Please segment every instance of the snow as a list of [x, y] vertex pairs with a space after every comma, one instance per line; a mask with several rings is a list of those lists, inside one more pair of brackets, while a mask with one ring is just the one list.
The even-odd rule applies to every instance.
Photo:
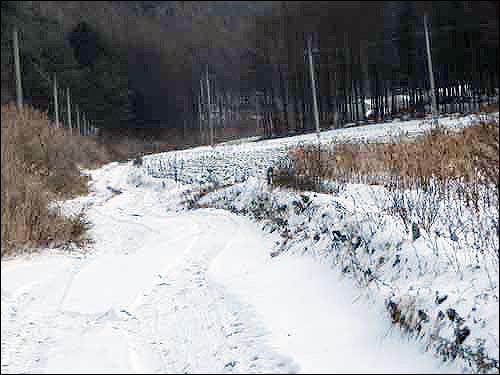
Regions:
[[[216, 182], [222, 185], [230, 185], [236, 182], [246, 181], [250, 176], [265, 176], [268, 167], [275, 167], [286, 161], [290, 149], [299, 145], [317, 144], [316, 134], [306, 134], [297, 136], [256, 142], [252, 140], [237, 145], [221, 144], [215, 147], [205, 146], [190, 149], [147, 156], [143, 158], [144, 168], [150, 176], [163, 178], [167, 177], [188, 184], [202, 184], [206, 182]], [[401, 137], [414, 138], [422, 135], [431, 130], [433, 126], [431, 121], [412, 120], [368, 125], [321, 132], [321, 144], [347, 143], [388, 142]], [[440, 126], [455, 131], [477, 124], [480, 120], [480, 116], [471, 115], [463, 117], [450, 116], [439, 119]]]
[[[408, 341], [392, 330], [388, 322], [384, 321], [383, 314], [368, 300], [358, 294], [353, 284], [326, 265], [298, 255], [289, 254], [276, 258], [265, 257], [254, 244], [260, 236], [256, 229], [248, 226], [242, 226], [239, 233], [246, 230], [245, 242], [233, 242], [231, 250], [222, 252], [213, 263], [210, 271], [213, 278], [233, 291], [242, 300], [253, 307], [260, 317], [271, 330], [271, 345], [281, 352], [287, 353], [299, 364], [301, 373], [452, 373], [458, 369], [453, 366], [442, 366], [428, 353], [423, 354], [417, 345], [409, 345]], [[247, 220], [240, 219], [243, 225]]]
[[438, 360], [393, 332], [378, 311], [370, 308], [371, 302], [363, 299], [353, 305], [357, 291], [350, 283], [342, 280], [327, 266], [299, 256], [271, 258], [268, 254], [275, 244], [276, 236], [263, 233], [254, 222], [223, 210], [208, 209], [191, 211], [180, 210], [181, 202], [155, 200], [161, 188], [166, 196], [175, 197], [186, 188], [171, 181], [154, 179], [142, 174], [129, 164], [113, 164], [93, 172], [92, 194], [65, 203], [60, 207], [69, 214], [87, 206], [86, 213], [93, 225], [91, 233], [94, 243], [87, 253], [52, 250], [2, 260], [2, 373], [156, 373], [175, 372], [262, 373], [327, 372], [340, 370], [350, 372], [450, 372], [455, 368], [441, 365]]
[[[458, 331], [467, 327], [470, 331], [463, 350], [481, 352], [494, 361], [498, 359], [498, 258], [494, 251], [498, 248], [498, 240], [493, 229], [488, 233], [488, 226], [481, 227], [477, 218], [458, 204], [439, 208], [440, 215], [433, 227], [434, 231], [428, 233], [423, 230], [419, 238], [411, 239], [399, 219], [386, 213], [391, 201], [390, 194], [385, 188], [348, 183], [338, 194], [325, 194], [308, 193], [300, 195], [283, 190], [269, 190], [261, 180], [252, 178], [243, 183], [211, 193], [199, 200], [202, 206], [215, 207], [263, 219], [262, 229], [279, 233], [278, 241], [271, 252], [280, 258], [288, 254], [306, 255], [323, 261], [355, 280], [360, 290], [366, 290], [379, 306], [396, 303], [412, 329], [421, 326], [414, 334], [430, 345], [439, 345], [433, 341], [437, 338], [453, 345]], [[479, 258], [473, 246], [477, 246], [478, 235], [490, 246], [491, 253], [482, 251]], [[497, 204], [489, 208], [482, 207], [483, 217], [497, 218], [492, 224], [498, 223]], [[455, 321], [440, 318], [441, 314], [452, 309], [461, 317]], [[458, 236], [453, 241], [442, 228], [449, 228]], [[416, 317], [418, 310], [426, 314], [421, 322]], [[437, 303], [437, 298], [446, 296], [444, 301]], [[473, 243], [466, 238], [473, 234]], [[459, 220], [461, 225], [455, 225], [454, 220]]]
[[125, 361], [129, 354], [129, 350], [126, 339], [121, 332], [108, 325], [101, 328], [96, 329], [77, 335], [66, 341], [64, 346], [50, 355], [47, 366], [46, 372], [55, 374], [74, 373], [76, 368], [81, 373], [85, 373], [98, 374], [102, 372], [120, 374], [130, 373], [134, 368]]
[[[67, 372], [114, 373], [215, 372], [296, 372], [291, 359], [268, 348], [264, 327], [237, 301], [230, 298], [224, 288], [212, 284], [206, 273], [211, 260], [226, 247], [235, 228], [230, 214], [225, 212], [171, 213], [172, 202], [152, 201], [158, 192], [155, 185], [130, 165], [113, 164], [90, 174], [94, 177], [91, 195], [64, 203], [61, 208], [68, 213], [77, 212], [83, 206], [87, 207], [86, 213], [93, 225], [91, 233], [94, 243], [87, 254], [80, 253], [69, 255], [57, 250], [49, 250], [32, 255], [2, 260], [2, 373], [63, 373]], [[166, 189], [174, 197], [180, 188], [177, 184], [164, 181]]]
[[[445, 206], [434, 229], [443, 233], [458, 219], [465, 228], [456, 241], [449, 236], [423, 232], [422, 238], [410, 240], [403, 224], [386, 212], [392, 197], [383, 189], [358, 184], [345, 186], [334, 194], [295, 193], [268, 189], [263, 178], [268, 167], [286, 161], [288, 150], [298, 144], [316, 142], [314, 134], [282, 139], [205, 147], [144, 157], [144, 167], [135, 167], [130, 163], [112, 163], [98, 170], [84, 172], [92, 177], [90, 195], [59, 204], [62, 211], [69, 215], [84, 211], [92, 225], [90, 236], [93, 242], [85, 252], [50, 249], [2, 260], [1, 373], [312, 373], [441, 373], [474, 372], [462, 362], [443, 363], [433, 350], [425, 351], [429, 330], [445, 338], [454, 338], [455, 326], [447, 321], [440, 321], [435, 317], [453, 306], [472, 328], [467, 342], [483, 342], [487, 354], [498, 360], [498, 270], [473, 267], [476, 258], [471, 250], [462, 254], [460, 246], [477, 223], [465, 208], [458, 205]], [[410, 121], [322, 132], [324, 142], [386, 141], [395, 135], [417, 136], [429, 129], [430, 123]], [[402, 334], [399, 327], [392, 324], [386, 309], [387, 300], [394, 300], [403, 308], [424, 308], [430, 319], [419, 341]], [[186, 210], [186, 199], [209, 186], [220, 188], [201, 199], [202, 209]], [[477, 116], [442, 119], [440, 123], [453, 130], [477, 123]], [[372, 270], [379, 283], [366, 285], [366, 276], [343, 272], [346, 265]], [[358, 254], [359, 265], [353, 265], [348, 246], [371, 251]], [[331, 236], [349, 234], [348, 241], [334, 249]], [[479, 223], [483, 225], [499, 214], [485, 209]], [[258, 211], [261, 203], [265, 214], [260, 221], [245, 216]], [[288, 219], [282, 228], [265, 215]], [[495, 264], [489, 255], [481, 259], [480, 267]], [[448, 298], [440, 304], [434, 303], [436, 291]], [[399, 267], [390, 266], [401, 258]]]

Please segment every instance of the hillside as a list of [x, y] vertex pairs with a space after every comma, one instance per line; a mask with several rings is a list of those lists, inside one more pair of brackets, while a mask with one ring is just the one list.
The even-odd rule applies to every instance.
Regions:
[[499, 214], [499, 1], [1, 1], [1, 368], [3, 373], [461, 373], [499, 374], [500, 229]]
[[[465, 179], [450, 178], [443, 186], [437, 178], [409, 187], [366, 183], [361, 180], [323, 181], [328, 189], [315, 190], [319, 185], [295, 185], [288, 188], [278, 180], [266, 184], [266, 167], [286, 168], [285, 158], [294, 163], [291, 151], [315, 142], [313, 135], [199, 148], [148, 156], [128, 163], [112, 163], [84, 174], [90, 176], [89, 195], [60, 203], [66, 216], [85, 210], [90, 226], [87, 251], [47, 249], [40, 253], [2, 259], [2, 367], [4, 372], [74, 372], [203, 373], [207, 372], [306, 373], [354, 372], [361, 373], [497, 373], [498, 364], [498, 191], [480, 171], [474, 186]], [[390, 140], [404, 147], [423, 147], [429, 155], [430, 124], [415, 121], [324, 132], [322, 149], [373, 142], [390, 147]], [[498, 185], [498, 155], [489, 160], [484, 153], [491, 147], [498, 149], [498, 112], [484, 125], [480, 116], [440, 119], [448, 146], [466, 150], [472, 133], [479, 138], [486, 171], [496, 168]], [[470, 158], [468, 153], [456, 152], [457, 157]]]
[[63, 83], [71, 88], [75, 100], [89, 115], [97, 126], [178, 126], [180, 115], [187, 116], [185, 98], [192, 95], [191, 83], [205, 63], [210, 63], [222, 81], [238, 81], [241, 64], [245, 65], [244, 56], [248, 47], [246, 34], [254, 16], [266, 11], [271, 2], [152, 2], [105, 1], [101, 2], [43, 1], [2, 2], [2, 103], [14, 98], [11, 35], [12, 25], [20, 27], [22, 70], [24, 74], [24, 90], [29, 102], [43, 109], [52, 108], [50, 101], [50, 80], [55, 72]]
[[[307, 39], [313, 38], [320, 124], [324, 128], [368, 121], [368, 113], [378, 121], [406, 114], [415, 116], [430, 112], [429, 76], [423, 23], [426, 13], [429, 19], [438, 111], [444, 113], [479, 111], [482, 103], [491, 104], [498, 92], [498, 2], [484, 1], [478, 7], [467, 1], [451, 2], [284, 2], [216, 1], [196, 2], [158, 1], [103, 1], [97, 2], [57, 1], [2, 1], [2, 103], [14, 98], [11, 30], [16, 25], [20, 28], [23, 84], [27, 101], [52, 116], [51, 79], [57, 73], [63, 88], [70, 88], [72, 97], [98, 128], [183, 128], [184, 136], [196, 139], [197, 143], [207, 143], [200, 134], [209, 127], [206, 72], [208, 68], [213, 124], [223, 138], [238, 128], [267, 136], [314, 130], [309, 71], [304, 55]], [[242, 119], [250, 112], [260, 111], [258, 123]]]

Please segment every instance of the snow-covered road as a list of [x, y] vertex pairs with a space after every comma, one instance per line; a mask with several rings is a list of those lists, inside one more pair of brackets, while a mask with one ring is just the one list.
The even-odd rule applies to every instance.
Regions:
[[65, 205], [66, 211], [86, 205], [88, 216], [93, 225], [91, 235], [95, 241], [88, 255], [48, 250], [37, 255], [1, 260], [1, 364], [3, 373], [269, 373], [313, 372], [334, 373], [454, 373], [456, 368], [444, 366], [428, 353], [423, 353], [417, 343], [400, 337], [376, 308], [357, 294], [356, 288], [329, 267], [312, 259], [293, 254], [271, 258], [269, 254], [276, 237], [264, 233], [251, 220], [220, 210], [170, 211], [180, 200], [181, 186], [163, 182], [161, 188], [137, 177], [131, 165], [113, 164], [94, 172], [93, 193]]

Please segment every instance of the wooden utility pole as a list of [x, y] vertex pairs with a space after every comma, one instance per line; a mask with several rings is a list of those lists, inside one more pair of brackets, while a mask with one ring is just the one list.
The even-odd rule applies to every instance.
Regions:
[[312, 49], [312, 39], [309, 35], [308, 42], [308, 53], [309, 67], [311, 83], [312, 92], [313, 100], [313, 105], [314, 117], [316, 128], [316, 133], [318, 140], [318, 144], [320, 141], [320, 132], [319, 121], [318, 106], [316, 94], [316, 88], [314, 70], [313, 66]]
[[66, 90], [67, 114], [68, 126], [70, 130], [70, 132], [72, 135], [72, 127], [71, 110], [70, 95], [70, 91], [68, 87]]
[[20, 113], [22, 113], [23, 107], [23, 99], [22, 82], [21, 78], [20, 59], [19, 45], [18, 32], [16, 27], [14, 27], [13, 32], [13, 42], [15, 70], [16, 80], [16, 90], [17, 108]]
[[76, 105], [76, 121], [77, 131], [78, 135], [81, 135], [81, 129], [80, 118], [80, 114], [78, 105]]
[[256, 133], [258, 133], [259, 129], [259, 101], [258, 92], [256, 89], [255, 96], [255, 107], [256, 125]]
[[204, 79], [200, 78], [200, 87], [199, 106], [199, 117], [200, 137], [200, 143], [202, 144], [204, 143], [203, 124], [203, 105], [204, 101], [203, 94], [203, 80]]
[[212, 115], [211, 98], [210, 93], [210, 89], [209, 72], [208, 63], [206, 66], [206, 76], [207, 96], [207, 100], [208, 110], [207, 108], [208, 116], [208, 121], [210, 133], [210, 143], [213, 148], [214, 146], [214, 136], [213, 132]]
[[58, 95], [58, 91], [56, 74], [54, 74], [53, 79], [53, 97], [54, 103], [55, 123], [57, 128], [59, 128], [60, 127], [59, 116]]
[[431, 52], [430, 43], [430, 39], [428, 29], [427, 18], [427, 14], [424, 14], [424, 26], [426, 45], [429, 76], [431, 91], [431, 101], [432, 109], [433, 123], [437, 125], [438, 119], [438, 113], [436, 97], [435, 92], [435, 84], [433, 70]]
[[87, 127], [87, 123], [86, 116], [85, 112], [83, 112], [82, 117], [82, 135], [85, 136], [87, 135], [87, 131], [86, 133]]

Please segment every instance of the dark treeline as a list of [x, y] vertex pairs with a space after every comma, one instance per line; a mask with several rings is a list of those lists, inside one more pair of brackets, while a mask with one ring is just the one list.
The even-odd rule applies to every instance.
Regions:
[[[55, 73], [60, 87], [60, 104], [65, 103], [65, 89], [69, 88], [71, 92], [72, 102], [79, 105], [79, 109], [87, 113], [89, 119], [97, 125], [107, 124], [111, 125], [126, 123], [134, 120], [134, 112], [132, 107], [129, 71], [126, 56], [114, 47], [108, 40], [86, 21], [75, 23], [71, 29], [66, 30], [57, 18], [46, 16], [34, 10], [37, 3], [2, 1], [1, 6], [2, 102], [11, 101], [14, 96], [14, 72], [12, 46], [12, 30], [15, 26], [19, 29], [22, 81], [25, 101], [38, 109], [47, 110], [53, 116], [54, 104], [52, 100], [52, 80]], [[60, 111], [64, 122], [66, 112]]]
[[[18, 26], [20, 31], [23, 84], [27, 101], [42, 109], [52, 111], [50, 79], [53, 73], [57, 73], [62, 86], [71, 88], [74, 100], [98, 127], [175, 127], [181, 129], [207, 127], [207, 97], [205, 72], [208, 66], [213, 120], [214, 127], [231, 129], [263, 127], [268, 135], [293, 131], [306, 131], [313, 128], [311, 87], [305, 51], [308, 37], [312, 37], [321, 125], [327, 127], [365, 120], [371, 108], [370, 118], [380, 119], [429, 109], [429, 84], [424, 35], [424, 13], [428, 14], [439, 109], [444, 112], [476, 110], [482, 101], [489, 101], [498, 87], [498, 1], [441, 1], [429, 2], [395, 1], [273, 1], [266, 2], [230, 1], [184, 2], [178, 1], [1, 1], [2, 102], [12, 100], [14, 93], [11, 35], [12, 26]], [[264, 116], [258, 126], [252, 115], [257, 111]]]
[[[312, 128], [311, 92], [308, 68], [304, 55], [308, 37], [313, 39], [321, 124], [325, 126], [340, 126], [345, 123], [366, 120], [367, 106], [371, 107], [373, 117], [382, 119], [404, 113], [421, 112], [429, 108], [429, 96], [430, 82], [427, 66], [424, 31], [424, 13], [428, 14], [437, 100], [441, 112], [478, 110], [481, 100], [489, 101], [498, 86], [498, 2], [480, 1], [444, 1], [428, 2], [396, 1], [307, 1], [301, 2], [280, 2], [271, 13], [258, 18], [255, 25], [255, 71], [256, 89], [262, 92], [271, 104], [265, 119], [268, 134], [288, 130], [306, 130]], [[281, 117], [274, 116], [281, 111]], [[277, 120], [281, 126], [277, 128]]]
[[227, 102], [235, 104], [239, 90], [241, 63], [248, 55], [247, 33], [256, 15], [266, 12], [273, 2], [217, 1], [190, 2], [178, 1], [1, 1], [2, 103], [14, 99], [15, 89], [12, 49], [12, 27], [19, 27], [24, 92], [26, 101], [39, 108], [52, 110], [50, 81], [52, 73], [57, 73], [61, 86], [71, 88], [75, 103], [79, 103], [97, 127], [177, 127], [192, 126], [201, 75], [208, 63], [215, 90], [221, 95], [214, 95], [214, 103], [221, 102], [223, 91]]

